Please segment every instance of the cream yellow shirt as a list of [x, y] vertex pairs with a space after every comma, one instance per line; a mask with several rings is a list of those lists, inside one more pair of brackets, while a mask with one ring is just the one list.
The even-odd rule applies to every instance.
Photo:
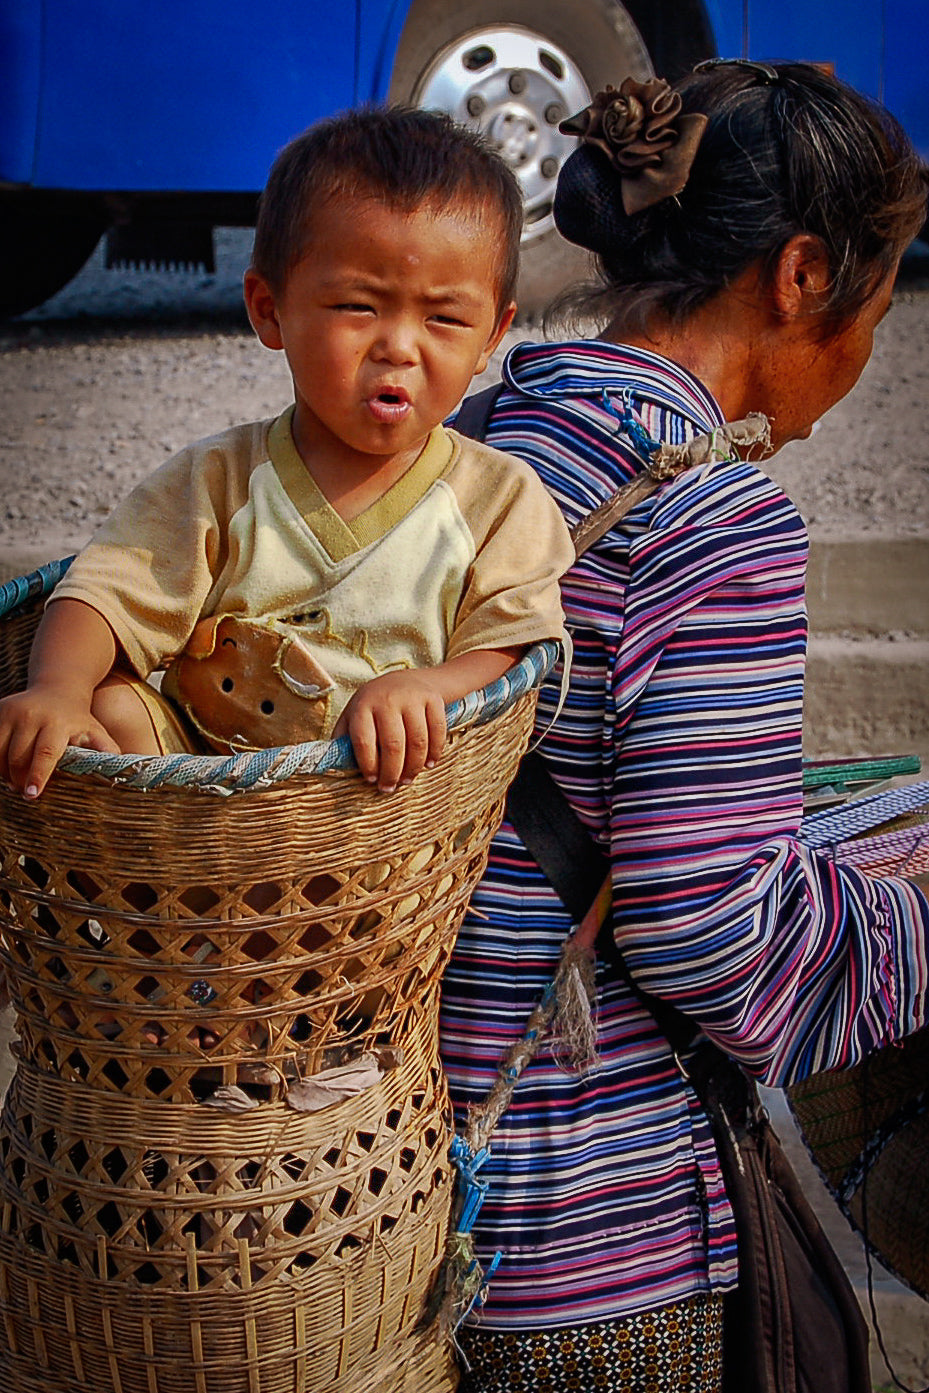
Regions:
[[560, 511], [528, 465], [440, 426], [434, 429], [417, 459], [391, 489], [349, 524], [338, 515], [319, 490], [292, 442], [292, 409], [274, 420], [239, 426], [182, 450], [132, 493], [112, 514], [57, 587], [53, 597], [80, 599], [103, 615], [141, 677], [168, 664], [185, 649], [198, 622], [211, 615], [267, 622], [311, 652], [333, 687], [321, 728], [303, 738], [327, 736], [350, 694], [378, 673], [400, 667], [427, 667], [474, 649], [522, 645], [561, 635], [563, 619], [557, 581], [575, 557]]

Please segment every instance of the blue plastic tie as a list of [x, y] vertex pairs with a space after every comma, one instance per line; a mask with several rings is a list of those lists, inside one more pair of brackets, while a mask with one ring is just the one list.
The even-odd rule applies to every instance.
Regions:
[[[479, 1309], [485, 1304], [489, 1287], [491, 1280], [499, 1266], [503, 1255], [501, 1250], [497, 1250], [491, 1262], [484, 1272], [481, 1284], [455, 1324], [456, 1332], [475, 1308]], [[476, 1258], [469, 1268], [469, 1275], [478, 1265]]]
[[486, 1146], [474, 1155], [463, 1138], [455, 1135], [450, 1146], [450, 1158], [458, 1171], [461, 1196], [461, 1210], [456, 1231], [460, 1234], [468, 1234], [473, 1227], [489, 1187], [489, 1181], [478, 1178], [477, 1174], [491, 1153]]
[[616, 433], [623, 433], [631, 439], [636, 450], [647, 462], [660, 447], [660, 443], [652, 438], [645, 429], [641, 421], [632, 409], [633, 392], [628, 388], [623, 391], [623, 408], [621, 413], [617, 410], [606, 389], [602, 388], [602, 406], [618, 421]]

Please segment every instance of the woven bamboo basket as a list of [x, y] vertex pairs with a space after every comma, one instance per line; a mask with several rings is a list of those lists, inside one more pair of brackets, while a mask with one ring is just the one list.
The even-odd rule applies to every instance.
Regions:
[[[786, 1092], [796, 1121], [815, 1163], [841, 1210], [873, 1255], [921, 1296], [929, 1301], [929, 1027], [925, 1027], [899, 1042], [882, 1048], [852, 1068], [817, 1073], [791, 1086]], [[803, 840], [822, 854], [876, 876], [901, 876], [929, 891], [929, 782], [921, 781], [847, 804], [844, 808], [808, 817], [801, 830]]]
[[[457, 1382], [447, 1342], [427, 1315], [429, 1293], [443, 1258], [451, 1197], [448, 1100], [436, 1053], [438, 988], [465, 905], [482, 871], [506, 790], [531, 729], [536, 686], [555, 658], [554, 645], [542, 645], [494, 686], [455, 705], [447, 751], [437, 767], [386, 798], [353, 774], [348, 742], [336, 741], [240, 756], [136, 758], [70, 750], [37, 804], [0, 787], [0, 952], [18, 1021], [17, 1067], [0, 1120], [0, 1384], [7, 1393], [436, 1393]], [[0, 631], [2, 694], [19, 688], [43, 599], [62, 571], [58, 562], [6, 588]], [[307, 1079], [332, 1102], [307, 1112]], [[364, 1081], [350, 1097], [335, 1091], [360, 1070]]]

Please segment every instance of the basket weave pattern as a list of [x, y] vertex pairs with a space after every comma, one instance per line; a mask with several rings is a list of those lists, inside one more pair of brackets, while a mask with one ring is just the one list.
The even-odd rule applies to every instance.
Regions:
[[[528, 694], [491, 722], [452, 733], [440, 765], [387, 799], [350, 773], [307, 774], [247, 794], [224, 797], [192, 788], [138, 789], [59, 771], [37, 804], [0, 789], [0, 960], [7, 971], [20, 1034], [19, 1062], [0, 1121], [0, 1379], [6, 1393], [382, 1393], [437, 1393], [455, 1386], [448, 1351], [422, 1323], [429, 1290], [443, 1254], [451, 1195], [448, 1100], [436, 1053], [438, 990], [464, 907], [480, 875], [508, 785], [531, 728], [534, 698]], [[381, 1078], [357, 1094], [312, 1113], [294, 1109], [294, 1084], [365, 1054], [379, 1061]], [[35, 614], [28, 607], [0, 624], [0, 664], [6, 691], [20, 687]]]
[[891, 1048], [877, 1051], [866, 1064], [843, 1071], [815, 1075], [792, 1086], [788, 1093], [793, 1112], [825, 1180], [854, 1227], [864, 1234], [877, 1257], [918, 1293], [929, 1300], [929, 1207], [927, 1203], [926, 1155], [929, 1150], [929, 1096], [926, 1083], [929, 1066], [929, 1029], [923, 1029]]
[[[879, 1050], [850, 1068], [817, 1073], [790, 1086], [787, 1093], [794, 1116], [825, 1181], [843, 1212], [879, 1260], [925, 1299], [929, 1299], [929, 1212], [926, 1159], [929, 1147], [929, 1028], [925, 1027]], [[872, 875], [904, 877], [929, 890], [929, 782], [911, 784], [811, 819], [821, 851]]]

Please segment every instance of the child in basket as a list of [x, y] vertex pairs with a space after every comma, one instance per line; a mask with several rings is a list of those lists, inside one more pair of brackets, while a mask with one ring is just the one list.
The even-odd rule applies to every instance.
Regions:
[[[27, 690], [0, 703], [0, 773], [31, 798], [38, 797], [67, 743], [140, 754], [257, 748], [348, 733], [363, 776], [386, 792], [435, 763], [445, 743], [445, 703], [500, 676], [528, 644], [562, 633], [558, 580], [575, 555], [560, 512], [528, 466], [441, 426], [512, 322], [521, 217], [519, 189], [506, 166], [472, 134], [437, 115], [400, 109], [351, 113], [320, 123], [292, 142], [277, 158], [262, 198], [245, 295], [250, 320], [262, 344], [286, 353], [296, 402], [278, 419], [239, 426], [181, 451], [118, 507], [56, 588], [35, 638]], [[162, 693], [145, 680], [165, 667]]]

